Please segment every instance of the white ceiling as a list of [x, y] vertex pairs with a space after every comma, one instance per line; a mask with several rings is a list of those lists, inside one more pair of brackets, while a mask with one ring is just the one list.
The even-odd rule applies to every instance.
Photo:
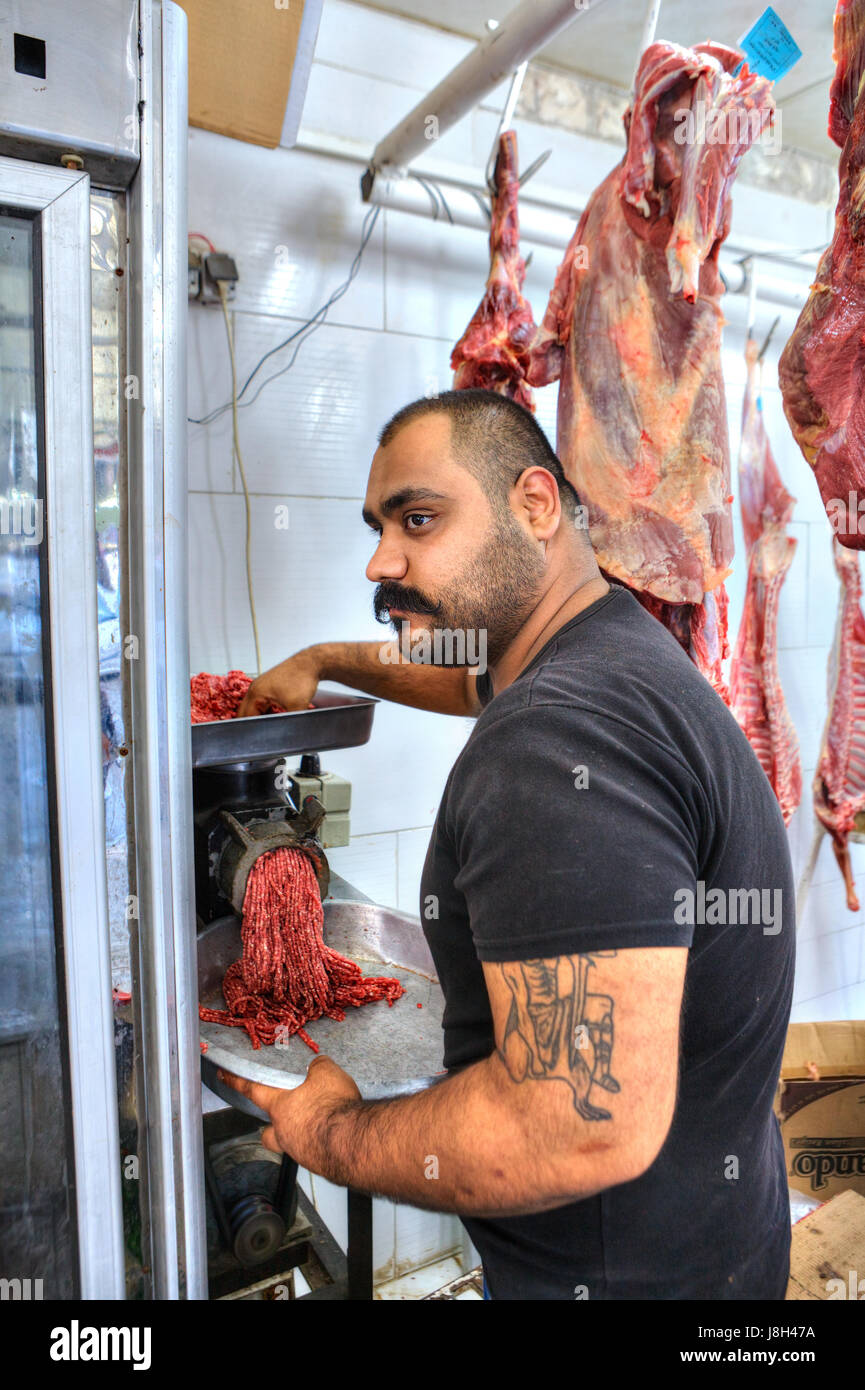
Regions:
[[[832, 43], [833, 0], [772, 0], [772, 6], [791, 32], [804, 56], [776, 86], [775, 97], [782, 114], [782, 142], [837, 162], [838, 150], [826, 134], [829, 86], [833, 72]], [[574, 23], [537, 56], [543, 61], [621, 87], [625, 98], [630, 87], [649, 0], [595, 0], [590, 10], [578, 13]], [[698, 0], [663, 0], [656, 36], [689, 46], [708, 38], [734, 46], [765, 9], [764, 0], [728, 0], [714, 12]], [[503, 19], [515, 6], [515, 0], [366, 0], [372, 7], [398, 14], [472, 38], [484, 37], [486, 19]]]

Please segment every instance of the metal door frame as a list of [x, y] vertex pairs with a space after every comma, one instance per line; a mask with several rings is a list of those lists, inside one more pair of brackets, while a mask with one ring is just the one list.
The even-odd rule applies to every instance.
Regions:
[[83, 1299], [124, 1297], [124, 1265], [107, 892], [105, 865], [94, 526], [90, 253], [90, 179], [83, 174], [0, 156], [0, 202], [13, 211], [35, 216], [39, 229], [40, 295], [35, 308], [41, 319], [42, 372], [37, 381], [43, 413], [44, 465], [44, 534], [48, 563], [47, 594], [50, 708], [53, 737], [46, 747], [54, 772], [60, 921], [56, 923], [64, 971], [80, 1289]]
[[188, 510], [186, 410], [187, 226], [187, 30], [185, 13], [174, 3], [140, 0], [140, 164], [129, 190], [128, 216], [130, 285], [128, 367], [140, 391], [129, 399], [129, 630], [139, 638], [139, 658], [130, 662], [132, 757], [136, 835], [136, 890], [139, 906], [136, 1004], [142, 1057], [139, 1073], [146, 1127], [149, 1237], [154, 1299], [207, 1299], [207, 1275], [194, 883], [188, 633]]

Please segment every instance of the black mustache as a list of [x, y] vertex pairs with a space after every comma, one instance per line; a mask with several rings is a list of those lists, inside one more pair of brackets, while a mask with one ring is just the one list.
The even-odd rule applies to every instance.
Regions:
[[442, 604], [431, 604], [425, 595], [413, 588], [401, 589], [394, 585], [383, 583], [377, 588], [373, 597], [373, 607], [376, 620], [381, 623], [389, 622], [389, 610], [393, 608], [404, 612], [432, 616], [440, 614]]

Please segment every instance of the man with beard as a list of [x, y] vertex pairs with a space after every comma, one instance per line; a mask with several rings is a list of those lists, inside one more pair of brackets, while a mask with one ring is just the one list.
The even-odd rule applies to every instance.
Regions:
[[[290, 1092], [227, 1078], [272, 1117], [264, 1142], [339, 1184], [460, 1216], [478, 1248], [493, 1299], [783, 1299], [786, 1290], [790, 1233], [783, 1148], [772, 1106], [791, 1003], [794, 947], [792, 878], [782, 815], [757, 759], [731, 714], [671, 635], [627, 591], [599, 574], [575, 494], [536, 420], [512, 400], [469, 389], [413, 402], [387, 423], [372, 463], [363, 515], [380, 540], [368, 567], [377, 617], [409, 623], [412, 636], [478, 628], [486, 634], [487, 672], [386, 660], [378, 643], [326, 643], [301, 652], [254, 681], [239, 713], [260, 713], [270, 701], [302, 709], [324, 678], [420, 708], [479, 717], [446, 782], [421, 881], [421, 918], [444, 995], [444, 1080], [420, 1094], [369, 1103], [331, 1058], [316, 1057], [302, 1086]], [[754, 904], [783, 903], [765, 922]]]

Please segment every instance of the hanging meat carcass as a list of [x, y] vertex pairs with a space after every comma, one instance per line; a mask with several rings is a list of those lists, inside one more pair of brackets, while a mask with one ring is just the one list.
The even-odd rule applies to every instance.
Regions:
[[728, 434], [720, 354], [722, 320], [717, 256], [730, 223], [730, 188], [741, 156], [773, 118], [769, 81], [748, 71], [737, 51], [709, 42], [691, 50], [661, 41], [646, 49], [638, 68], [634, 107], [625, 114], [628, 152], [590, 199], [560, 268], [533, 350], [529, 382], [537, 386], [560, 378], [557, 452], [587, 511], [592, 542], [604, 572], [633, 589], [646, 607], [670, 628], [719, 691], [726, 695], [720, 662], [727, 653], [725, 577], [729, 574], [733, 548]]
[[479, 388], [495, 391], [534, 411], [533, 393], [526, 383], [531, 347], [536, 330], [531, 308], [522, 291], [525, 275], [525, 263], [519, 252], [518, 194], [519, 190], [517, 139], [514, 130], [501, 134], [494, 173], [495, 194], [492, 199], [490, 238], [491, 265], [484, 295], [466, 330], [452, 351], [451, 360], [455, 389]]
[[843, 546], [865, 549], [865, 393], [861, 387], [865, 373], [865, 100], [858, 95], [865, 65], [865, 0], [838, 0], [834, 24], [834, 55], [836, 70], [830, 93], [829, 135], [842, 149], [839, 167], [840, 186], [833, 241], [820, 260], [812, 290], [779, 362], [779, 380], [787, 419], [806, 460], [812, 466], [832, 527]]
[[858, 553], [844, 548], [833, 538], [833, 556], [841, 584], [841, 591], [834, 646], [829, 661], [828, 700], [829, 709], [820, 756], [813, 784], [815, 810], [818, 820], [832, 836], [833, 849], [845, 882], [848, 908], [856, 912], [859, 908], [850, 860], [848, 839], [859, 813], [865, 810], [865, 620], [861, 608], [861, 582]]
[[786, 825], [801, 800], [802, 776], [798, 739], [784, 699], [777, 666], [777, 621], [780, 592], [796, 548], [796, 541], [785, 533], [796, 501], [784, 488], [767, 438], [760, 393], [760, 366], [756, 341], [749, 337], [746, 343], [747, 383], [744, 401], [738, 467], [741, 512], [748, 560], [747, 586], [743, 614], [730, 673], [731, 708], [754, 749], [781, 806]]

